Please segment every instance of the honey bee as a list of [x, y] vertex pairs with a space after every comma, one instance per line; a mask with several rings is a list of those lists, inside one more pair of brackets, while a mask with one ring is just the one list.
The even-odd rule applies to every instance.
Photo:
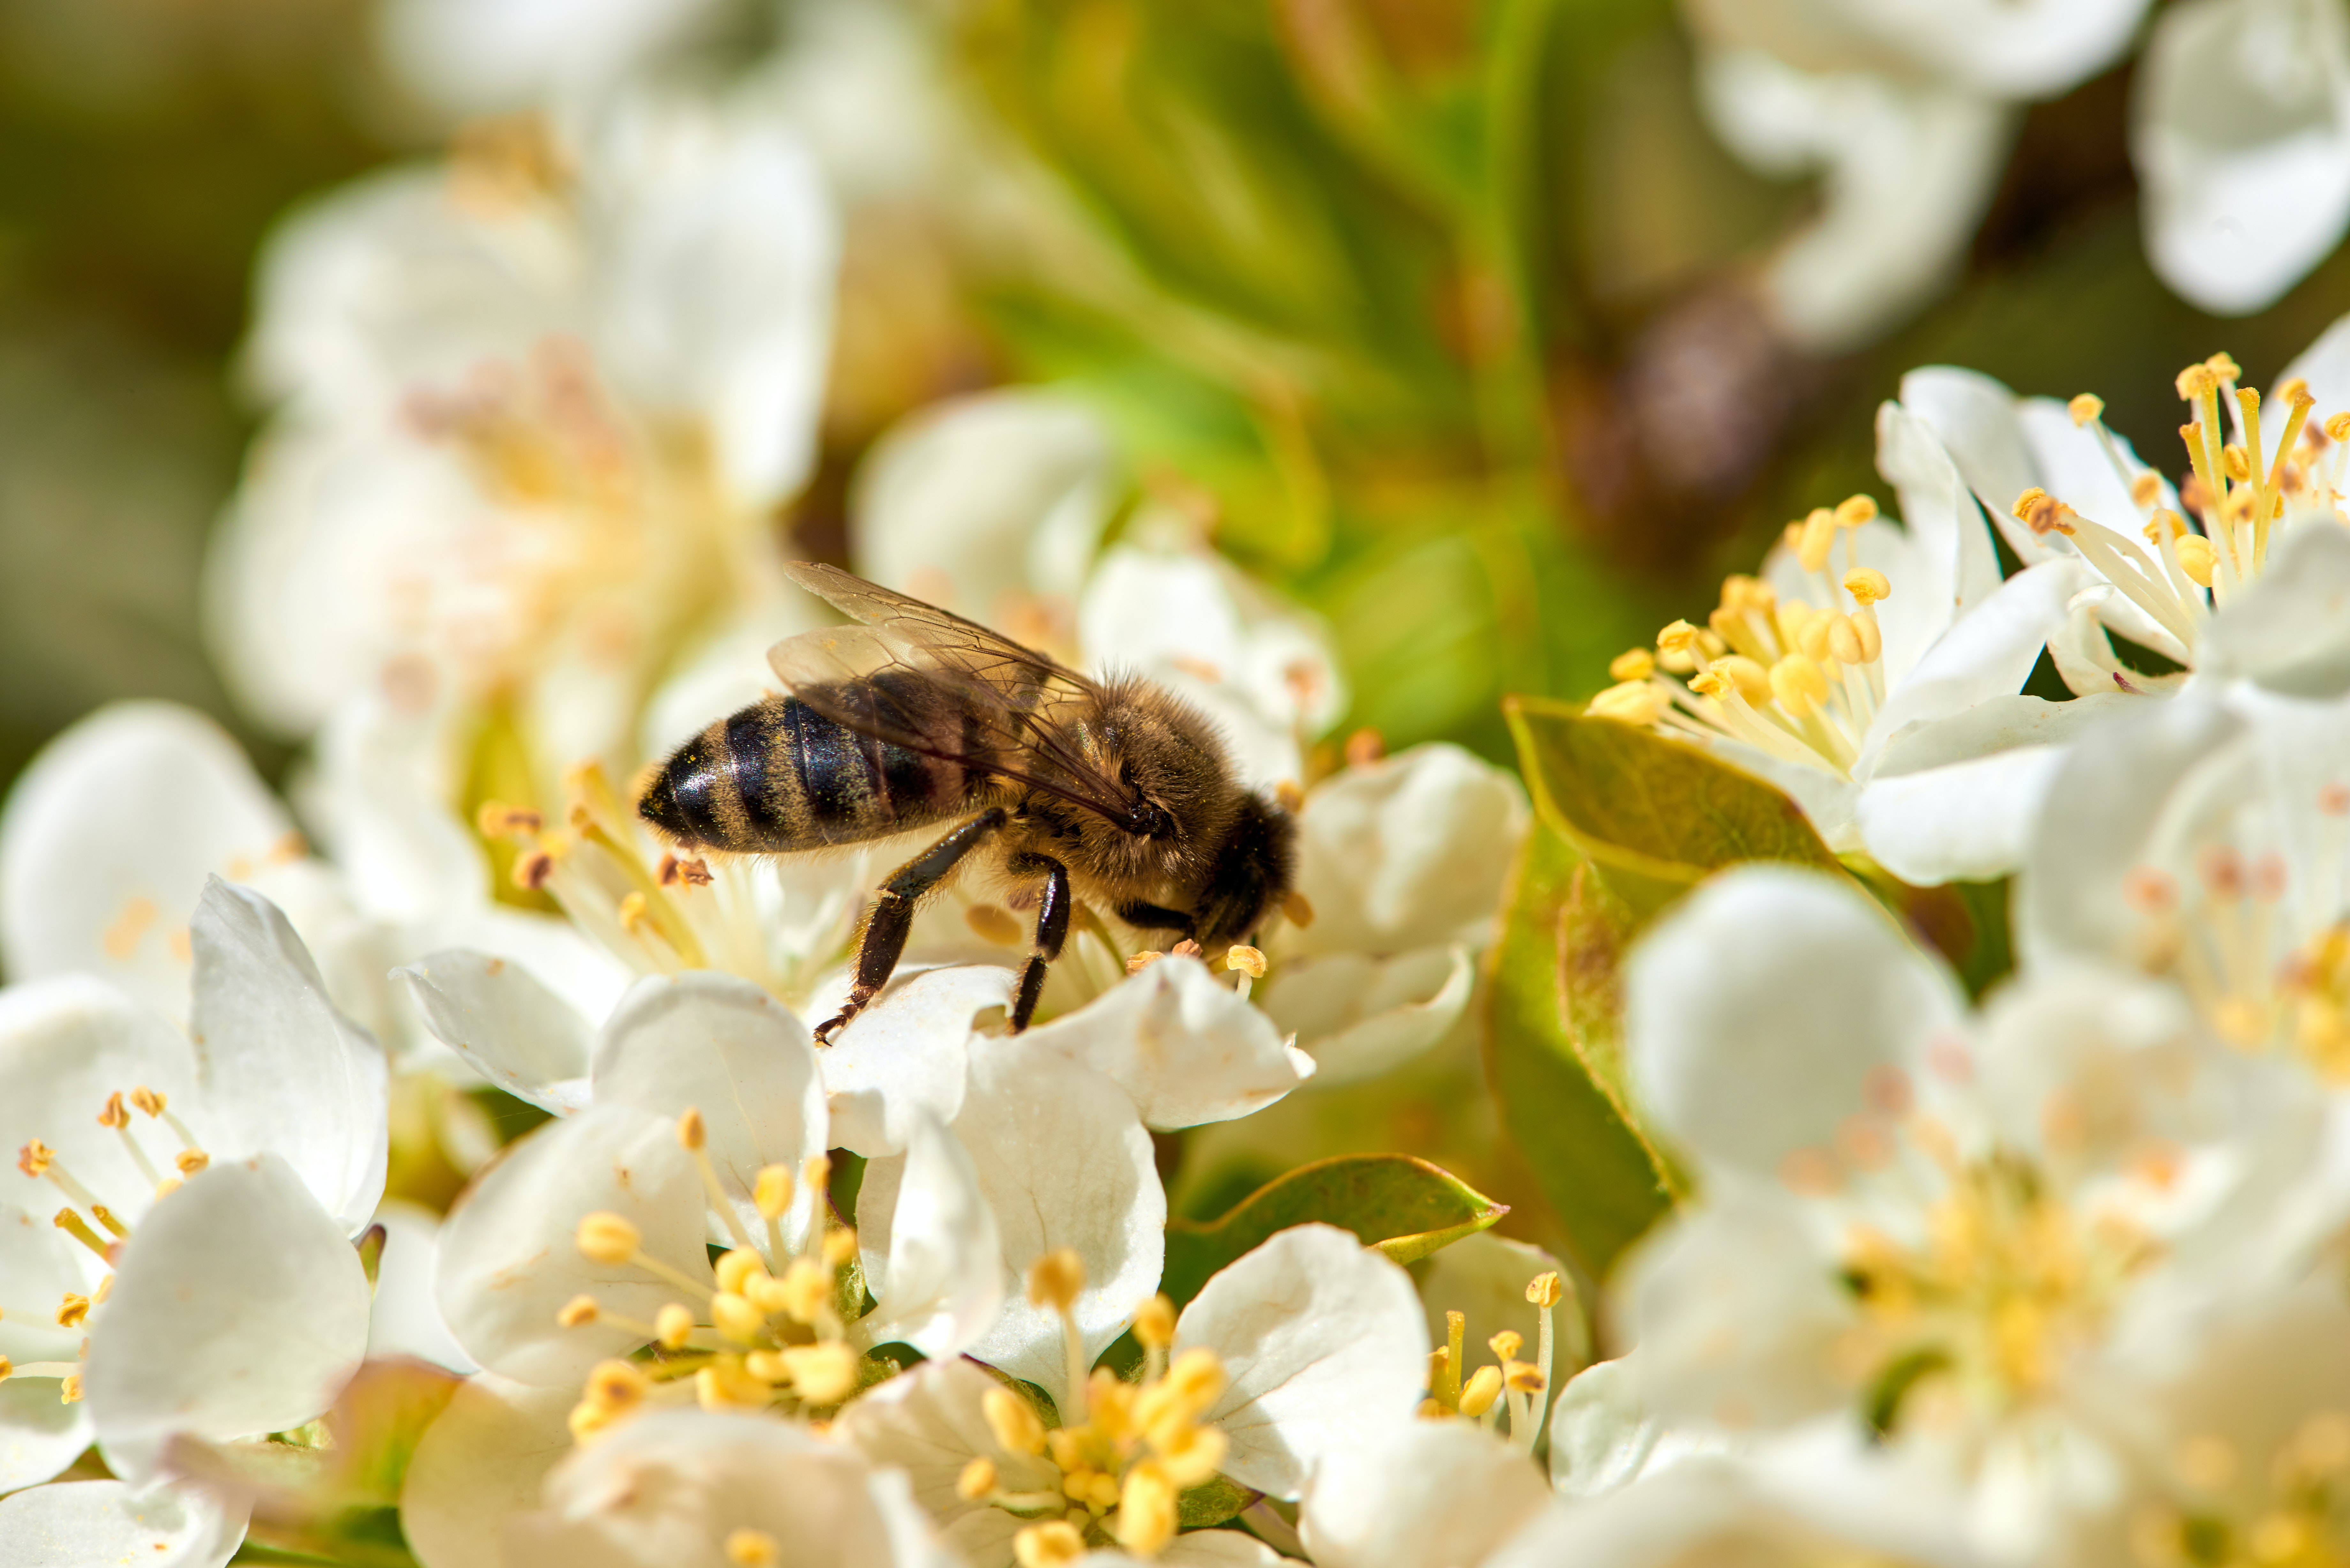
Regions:
[[1206, 715], [1145, 679], [1091, 680], [976, 624], [827, 566], [793, 563], [790, 577], [860, 624], [810, 632], [777, 643], [768, 657], [785, 689], [708, 726], [651, 774], [637, 802], [641, 817], [681, 848], [788, 855], [856, 844], [963, 818], [883, 881], [861, 928], [853, 986], [843, 1010], [815, 1032], [825, 1042], [871, 1002], [898, 965], [918, 904], [972, 858], [984, 854], [1003, 881], [1035, 897], [1035, 928], [1010, 1021], [1014, 1032], [1026, 1028], [1068, 931], [1074, 898], [1083, 898], [1141, 931], [1172, 930], [1210, 950], [1250, 940], [1292, 890], [1296, 829], [1282, 805], [1241, 784], [1224, 741]]

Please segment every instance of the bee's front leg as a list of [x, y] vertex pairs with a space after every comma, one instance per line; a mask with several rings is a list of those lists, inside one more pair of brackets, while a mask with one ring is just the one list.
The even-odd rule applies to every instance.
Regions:
[[1043, 856], [1022, 857], [1017, 871], [1041, 871], [1045, 878], [1030, 958], [1024, 971], [1010, 1022], [1011, 1032], [1016, 1033], [1027, 1028], [1038, 1004], [1049, 964], [1059, 956], [1067, 934], [1073, 898], [1066, 867], [1060, 862]]
[[830, 1044], [834, 1035], [868, 1005], [890, 977], [902, 953], [919, 901], [944, 880], [962, 859], [1004, 826], [1008, 814], [997, 806], [963, 824], [890, 875], [883, 883], [861, 935], [852, 990], [840, 1012], [816, 1027], [813, 1033], [818, 1044]]

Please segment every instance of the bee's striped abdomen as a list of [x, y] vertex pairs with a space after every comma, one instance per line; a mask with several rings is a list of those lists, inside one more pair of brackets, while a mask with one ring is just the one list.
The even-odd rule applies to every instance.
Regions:
[[[639, 806], [648, 822], [682, 842], [739, 852], [788, 852], [881, 837], [963, 809], [972, 780], [951, 745], [934, 756], [850, 730], [795, 698], [771, 697], [712, 724], [673, 755], [647, 786]], [[899, 692], [901, 707], [952, 723], [959, 740], [962, 718], [943, 694]]]

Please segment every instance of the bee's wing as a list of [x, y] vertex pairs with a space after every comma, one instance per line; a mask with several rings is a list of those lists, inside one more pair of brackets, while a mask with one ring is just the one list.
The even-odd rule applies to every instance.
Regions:
[[[1100, 690], [1086, 678], [979, 625], [829, 566], [794, 562], [785, 568], [796, 583], [865, 624], [816, 630], [784, 640], [769, 651], [769, 662], [795, 697], [833, 722], [919, 753], [942, 757], [1045, 791], [1125, 826], [1138, 806], [1134, 792], [1096, 769], [1062, 734], [1064, 719], [1096, 703]], [[950, 750], [874, 677], [890, 670], [902, 670], [960, 693], [974, 745], [970, 753]]]

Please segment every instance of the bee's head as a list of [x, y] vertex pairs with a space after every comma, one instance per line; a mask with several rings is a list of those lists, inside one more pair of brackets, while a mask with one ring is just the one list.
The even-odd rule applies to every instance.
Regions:
[[1297, 829], [1288, 812], [1262, 794], [1252, 792], [1242, 795], [1240, 805], [1210, 866], [1194, 907], [1194, 937], [1211, 955], [1233, 943], [1252, 941], [1295, 885]]

